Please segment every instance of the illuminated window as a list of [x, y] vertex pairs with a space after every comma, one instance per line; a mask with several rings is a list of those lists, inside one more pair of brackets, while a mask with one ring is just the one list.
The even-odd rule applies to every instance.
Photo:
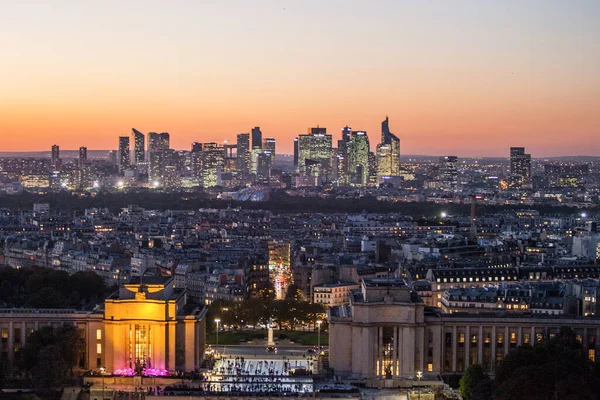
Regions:
[[588, 352], [588, 357], [591, 361], [595, 361], [595, 349], [589, 349]]
[[428, 372], [432, 372], [433, 370], [433, 365], [432, 363], [428, 363], [427, 366], [427, 370]]
[[7, 339], [8, 337], [8, 328], [2, 328], [1, 331], [1, 338], [3, 339]]
[[96, 338], [97, 340], [101, 340], [102, 338], [102, 331], [99, 329], [97, 329], [96, 334]]
[[102, 344], [98, 343], [97, 346], [97, 354], [102, 354]]

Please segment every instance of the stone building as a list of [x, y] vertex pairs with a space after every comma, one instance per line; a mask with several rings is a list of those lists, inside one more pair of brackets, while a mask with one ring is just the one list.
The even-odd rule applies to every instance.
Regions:
[[198, 369], [203, 359], [205, 346], [205, 320], [206, 308], [201, 305], [186, 304], [186, 289], [175, 288], [173, 277], [145, 277], [142, 283], [138, 277], [134, 277], [131, 282], [123, 285], [118, 292], [105, 300], [104, 308], [91, 312], [68, 310], [38, 309], [0, 309], [0, 361], [11, 367], [17, 364], [21, 350], [27, 343], [28, 335], [44, 326], [60, 327], [65, 324], [75, 325], [79, 330], [86, 343], [80, 366], [83, 370], [98, 370], [102, 367], [110, 373], [131, 375], [136, 367], [149, 369], [158, 374], [165, 374], [169, 371], [192, 371]]
[[562, 315], [536, 315], [528, 313], [517, 313], [495, 312], [475, 314], [459, 313], [446, 314], [435, 308], [426, 307], [421, 299], [400, 279], [364, 279], [361, 283], [361, 289], [350, 296], [350, 305], [330, 308], [330, 339], [329, 360], [336, 376], [342, 379], [359, 380], [371, 387], [395, 387], [403, 385], [415, 378], [417, 371], [423, 372], [425, 381], [444, 374], [462, 373], [469, 365], [479, 363], [489, 373], [493, 375], [496, 363], [502, 360], [510, 350], [522, 344], [533, 344], [558, 333], [561, 326], [568, 326], [573, 329], [590, 359], [597, 361], [596, 352], [600, 350], [600, 317], [570, 317]]

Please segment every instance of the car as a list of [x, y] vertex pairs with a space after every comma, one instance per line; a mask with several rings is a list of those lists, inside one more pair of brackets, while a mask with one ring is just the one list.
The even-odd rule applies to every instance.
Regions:
[[276, 352], [276, 348], [273, 346], [268, 346], [267, 348], [266, 346], [266, 351], [269, 352]]
[[316, 349], [314, 348], [309, 348], [305, 351], [308, 353], [316, 353]]

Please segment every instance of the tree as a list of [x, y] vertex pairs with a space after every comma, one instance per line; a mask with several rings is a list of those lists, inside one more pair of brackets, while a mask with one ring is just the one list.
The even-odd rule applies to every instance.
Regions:
[[479, 382], [473, 389], [471, 395], [470, 400], [488, 400], [492, 399], [494, 390], [494, 382], [491, 378], [486, 378]]
[[483, 368], [478, 364], [473, 364], [468, 367], [460, 380], [460, 390], [461, 396], [467, 400], [471, 399], [473, 390], [478, 384], [488, 378]]
[[55, 387], [78, 365], [84, 352], [85, 343], [77, 328], [71, 325], [64, 325], [56, 329], [50, 326], [46, 326], [37, 331], [33, 332], [29, 337], [23, 351], [22, 367], [29, 373], [36, 383], [43, 382], [42, 387]]
[[504, 360], [498, 364], [496, 374], [496, 390], [493, 398], [499, 400], [522, 398], [536, 400], [556, 398], [567, 399], [595, 399], [597, 394], [600, 390], [600, 376], [593, 362], [587, 358], [573, 330], [564, 326], [556, 336], [531, 346], [521, 346], [510, 352]]

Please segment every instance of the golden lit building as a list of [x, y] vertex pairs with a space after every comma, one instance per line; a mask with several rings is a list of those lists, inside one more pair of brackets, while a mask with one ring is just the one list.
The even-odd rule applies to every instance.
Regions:
[[206, 308], [202, 305], [186, 304], [186, 289], [174, 288], [174, 277], [144, 277], [142, 284], [138, 277], [120, 287], [119, 292], [105, 300], [104, 311], [87, 312], [67, 310], [0, 309], [0, 327], [2, 351], [0, 357], [11, 365], [16, 363], [20, 356], [18, 352], [25, 346], [29, 334], [44, 326], [58, 327], [64, 324], [75, 325], [79, 330], [86, 343], [80, 366], [83, 370], [97, 370], [103, 367], [110, 373], [121, 375], [134, 375], [135, 371], [148, 375], [167, 375], [169, 371], [193, 371], [198, 369], [203, 359], [205, 344], [205, 320]]

